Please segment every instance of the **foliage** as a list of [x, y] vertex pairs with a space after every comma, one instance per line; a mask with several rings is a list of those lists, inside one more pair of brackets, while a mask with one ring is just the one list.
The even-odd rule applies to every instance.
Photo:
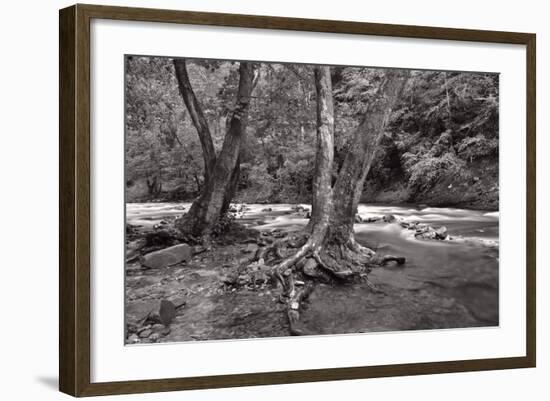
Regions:
[[[442, 182], [466, 181], [478, 173], [480, 163], [489, 163], [496, 166], [498, 159], [498, 74], [484, 73], [426, 71], [411, 71], [411, 77], [389, 120], [388, 126], [368, 175], [365, 187], [366, 198], [389, 187], [398, 185], [407, 190], [409, 198], [395, 201], [422, 200]], [[236, 199], [248, 202], [306, 202], [310, 201], [315, 155], [316, 98], [312, 65], [261, 63], [254, 84], [246, 139], [240, 155], [241, 173]], [[178, 90], [172, 59], [159, 57], [126, 57], [126, 164], [127, 196], [129, 200], [150, 200], [155, 199], [188, 200], [199, 194], [204, 179], [202, 152], [198, 137]], [[335, 175], [344, 160], [352, 135], [378, 94], [385, 75], [384, 68], [331, 67], [335, 111]], [[197, 60], [190, 59], [187, 64], [191, 83], [208, 121], [216, 151], [220, 149], [234, 102], [238, 81], [238, 63], [229, 61]]]
[[432, 187], [443, 174], [459, 174], [464, 166], [463, 162], [457, 158], [454, 154], [448, 152], [438, 157], [432, 157], [428, 156], [420, 158], [418, 161], [411, 163], [410, 167], [406, 169], [409, 176], [408, 185], [416, 192], [424, 192], [432, 188]]

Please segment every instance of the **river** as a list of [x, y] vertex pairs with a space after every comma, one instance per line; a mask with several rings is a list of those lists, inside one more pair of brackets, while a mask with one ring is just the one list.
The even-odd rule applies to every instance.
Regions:
[[[452, 240], [428, 241], [415, 239], [413, 231], [405, 229], [395, 223], [360, 223], [355, 225], [356, 240], [382, 254], [390, 254], [407, 258], [405, 265], [374, 269], [369, 276], [370, 281], [384, 289], [385, 294], [373, 294], [365, 285], [343, 286], [319, 285], [312, 295], [309, 308], [303, 313], [304, 324], [314, 333], [345, 333], [354, 332], [487, 326], [499, 325], [499, 288], [498, 284], [499, 246], [499, 213], [466, 209], [429, 207], [421, 205], [375, 205], [361, 204], [357, 212], [363, 219], [391, 214], [401, 221], [426, 223], [431, 226], [446, 226]], [[295, 205], [283, 204], [247, 204], [236, 215], [237, 221], [257, 230], [297, 230], [308, 222], [302, 215], [290, 212]], [[190, 204], [158, 203], [127, 204], [127, 223], [145, 226], [157, 225], [162, 219], [179, 215], [188, 210]]]

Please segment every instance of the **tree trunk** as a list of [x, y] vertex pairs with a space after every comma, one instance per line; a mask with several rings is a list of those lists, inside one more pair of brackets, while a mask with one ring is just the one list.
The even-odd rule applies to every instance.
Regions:
[[245, 139], [251, 93], [253, 88], [253, 82], [255, 66], [251, 63], [241, 62], [239, 69], [239, 84], [236, 103], [224, 141], [221, 151], [215, 162], [210, 179], [205, 184], [201, 195], [192, 205], [189, 211], [177, 224], [179, 229], [184, 232], [188, 232], [194, 235], [209, 235], [220, 216], [224, 205], [227, 201], [227, 196], [231, 191], [231, 177], [235, 172], [238, 162], [241, 145]]
[[223, 215], [228, 212], [231, 201], [235, 195], [237, 190], [237, 186], [239, 181], [240, 175], [240, 156], [236, 163], [235, 167], [231, 176], [229, 185], [225, 194], [221, 210], [220, 215], [224, 216]]
[[353, 236], [353, 223], [365, 178], [369, 170], [393, 107], [405, 84], [407, 74], [393, 70], [389, 71], [370, 105], [364, 119], [357, 129], [350, 143], [349, 150], [333, 189], [331, 186], [333, 158], [333, 134], [334, 118], [329, 67], [315, 67], [315, 81], [317, 92], [317, 146], [315, 172], [313, 186], [312, 215], [306, 231], [307, 241], [292, 255], [284, 259], [274, 266], [274, 274], [282, 284], [287, 303], [287, 312], [291, 333], [295, 335], [305, 334], [304, 329], [299, 327], [301, 304], [313, 287], [309, 286], [299, 289], [295, 289], [292, 268], [296, 266], [304, 277], [331, 277], [336, 280], [348, 280], [366, 275], [368, 266], [394, 260], [403, 263], [405, 259], [388, 256], [375, 263], [374, 252], [356, 243]]
[[190, 116], [194, 126], [197, 131], [202, 148], [204, 163], [204, 181], [208, 182], [211, 176], [216, 160], [216, 156], [214, 147], [208, 123], [203, 113], [202, 108], [195, 94], [190, 82], [187, 69], [186, 59], [174, 59], [175, 72], [178, 83], [179, 90]]
[[310, 221], [312, 226], [323, 224], [327, 225], [332, 206], [332, 188], [331, 183], [333, 159], [334, 155], [334, 112], [330, 71], [330, 67], [315, 67], [314, 72], [317, 97], [317, 135], [316, 156], [313, 181], [312, 213]]
[[356, 130], [352, 139], [334, 187], [334, 207], [330, 218], [331, 234], [331, 239], [340, 244], [347, 244], [351, 239], [353, 243], [353, 225], [358, 205], [363, 189], [363, 184], [373, 162], [377, 149], [385, 131], [386, 125], [391, 114], [393, 106], [404, 88], [408, 76], [407, 72], [396, 70], [388, 70], [383, 82], [375, 95], [375, 99], [369, 104], [368, 109], [363, 120]]

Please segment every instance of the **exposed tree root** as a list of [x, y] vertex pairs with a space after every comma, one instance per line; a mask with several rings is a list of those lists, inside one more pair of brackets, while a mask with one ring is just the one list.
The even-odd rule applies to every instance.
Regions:
[[365, 283], [374, 293], [386, 294], [368, 280], [368, 274], [372, 268], [394, 262], [402, 265], [406, 258], [389, 255], [378, 255], [372, 250], [357, 243], [353, 237], [345, 241], [338, 241], [334, 239], [329, 239], [327, 227], [319, 229], [318, 225], [315, 230], [288, 235], [283, 238], [279, 237], [276, 241], [261, 241], [259, 247], [247, 264], [257, 263], [270, 267], [272, 277], [281, 285], [282, 289], [279, 299], [286, 307], [291, 335], [300, 335], [309, 334], [306, 329], [300, 326], [300, 315], [304, 304], [315, 287], [315, 283], [320, 282], [342, 284], [356, 282]]
[[[406, 258], [389, 255], [381, 256], [376, 255], [374, 251], [357, 243], [353, 238], [344, 244], [340, 244], [335, 241], [319, 241], [319, 236], [312, 233], [302, 246], [288, 257], [282, 258], [284, 251], [295, 248], [287, 241], [281, 241], [274, 244], [257, 253], [254, 258], [274, 256], [277, 262], [272, 269], [272, 274], [282, 286], [281, 302], [286, 303], [291, 335], [301, 335], [308, 334], [304, 328], [299, 327], [300, 313], [303, 304], [313, 290], [316, 281], [340, 283], [353, 282], [365, 282], [372, 291], [378, 293], [384, 293], [368, 280], [368, 274], [372, 267], [381, 266], [392, 261], [403, 264]], [[296, 283], [297, 277], [306, 284], [297, 289]]]

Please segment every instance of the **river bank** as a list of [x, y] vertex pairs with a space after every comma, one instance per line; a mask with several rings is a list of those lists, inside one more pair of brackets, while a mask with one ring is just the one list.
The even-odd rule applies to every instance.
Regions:
[[[437, 241], [419, 241], [414, 234], [396, 222], [357, 223], [355, 227], [357, 240], [381, 254], [397, 254], [407, 258], [403, 266], [389, 265], [371, 270], [368, 280], [380, 290], [375, 292], [364, 283], [347, 285], [321, 284], [316, 285], [302, 315], [302, 323], [309, 334], [335, 334], [383, 331], [434, 329], [488, 326], [498, 325], [498, 212], [473, 211], [464, 209], [381, 205], [360, 205], [358, 213], [363, 221], [390, 214], [399, 222], [416, 222], [437, 226], [445, 225], [453, 240]], [[289, 332], [284, 305], [278, 302], [279, 290], [261, 265], [250, 263], [259, 247], [300, 230], [308, 221], [303, 211], [290, 204], [268, 205], [239, 205], [235, 209], [236, 220], [245, 230], [231, 232], [207, 249], [186, 244], [182, 261], [160, 268], [144, 268], [142, 258], [154, 252], [155, 248], [143, 248], [126, 265], [126, 314], [127, 328], [126, 343], [131, 344], [144, 343], [287, 336]], [[148, 234], [165, 230], [175, 218], [185, 212], [190, 204], [127, 204], [127, 220], [132, 234], [128, 235], [127, 248], [144, 239]], [[164, 299], [176, 307], [168, 325], [162, 324], [160, 305]], [[157, 244], [157, 249], [164, 249], [177, 244]]]

